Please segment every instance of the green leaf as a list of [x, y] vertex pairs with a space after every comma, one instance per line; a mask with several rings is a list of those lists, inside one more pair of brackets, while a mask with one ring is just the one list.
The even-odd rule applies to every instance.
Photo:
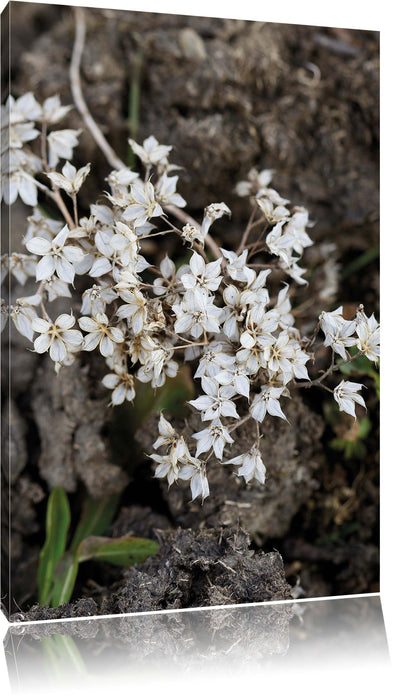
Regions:
[[364, 356], [360, 356], [351, 361], [345, 362], [340, 363], [340, 370], [343, 374], [348, 375], [356, 374], [357, 375], [363, 375], [372, 376], [377, 373], [374, 371], [372, 362]]
[[94, 499], [87, 497], [84, 502], [81, 518], [79, 522], [70, 546], [71, 551], [76, 551], [81, 541], [91, 535], [103, 535], [113, 520], [116, 510], [119, 498], [119, 493], [104, 499]]
[[54, 583], [52, 591], [52, 607], [56, 607], [64, 603], [69, 602], [73, 591], [78, 571], [79, 562], [77, 555], [73, 554], [70, 552], [65, 552], [56, 564], [54, 572]]
[[91, 536], [81, 542], [77, 551], [78, 561], [81, 562], [89, 560], [101, 561], [120, 566], [129, 566], [135, 563], [141, 563], [148, 557], [154, 555], [158, 550], [158, 543], [148, 539], [131, 537], [112, 538]]
[[46, 538], [45, 543], [39, 555], [39, 563], [37, 577], [37, 581], [39, 601], [40, 605], [47, 605], [50, 599], [53, 580], [53, 574], [56, 563], [65, 551], [66, 545], [66, 540], [70, 522], [70, 509], [68, 500], [65, 492], [62, 487], [55, 487], [51, 493], [48, 500], [46, 519]]

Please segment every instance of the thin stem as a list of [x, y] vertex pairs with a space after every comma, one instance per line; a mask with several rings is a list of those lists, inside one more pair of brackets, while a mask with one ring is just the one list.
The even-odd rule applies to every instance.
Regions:
[[241, 254], [245, 247], [246, 242], [252, 229], [253, 222], [257, 209], [258, 204], [253, 209], [251, 213], [250, 217], [245, 230], [242, 237], [240, 244], [236, 252], [237, 256]]
[[120, 170], [126, 167], [122, 160], [118, 157], [105, 138], [102, 132], [90, 113], [84, 98], [81, 85], [80, 72], [81, 61], [85, 43], [86, 31], [86, 20], [84, 8], [79, 7], [75, 7], [75, 37], [72, 54], [70, 68], [70, 79], [72, 95], [76, 106], [82, 117], [87, 127], [112, 168]]
[[315, 385], [319, 386], [320, 385], [329, 391], [333, 391], [326, 386], [321, 384], [324, 379], [331, 374], [335, 370], [340, 368], [342, 364], [346, 364], [351, 362], [360, 356], [364, 354], [361, 351], [352, 356], [347, 360], [342, 360], [338, 363], [334, 363], [334, 354], [333, 352], [331, 364], [328, 369], [323, 372], [321, 376], [315, 379], [305, 383], [301, 383], [297, 385], [301, 388], [308, 388]]
[[248, 414], [243, 418], [241, 419], [235, 424], [230, 428], [227, 428], [228, 432], [230, 433], [234, 431], [250, 419], [252, 419], [254, 420], [250, 414]]
[[278, 266], [275, 264], [270, 263], [268, 264], [250, 264], [250, 268], [257, 269], [276, 269]]
[[42, 184], [32, 177], [31, 179], [35, 184], [38, 189], [39, 189], [52, 199], [58, 207], [64, 217], [66, 222], [69, 226], [69, 228], [73, 229], [75, 228], [75, 224], [58, 190], [50, 190], [47, 186]]
[[78, 215], [77, 201], [77, 197], [75, 193], [73, 193], [71, 197], [73, 202], [74, 218], [75, 226], [77, 227], [79, 226]]
[[256, 429], [257, 437], [256, 444], [259, 449], [259, 447], [261, 437], [260, 433], [259, 422], [258, 421], [254, 421], [256, 422]]
[[70, 229], [76, 228], [75, 223], [70, 214], [67, 208], [59, 191], [53, 191], [47, 190], [50, 197], [56, 204], [60, 210], [64, 217]]
[[[125, 169], [125, 163], [120, 159], [107, 141], [91, 114], [84, 98], [81, 85], [80, 70], [81, 61], [85, 43], [86, 31], [86, 21], [84, 8], [79, 7], [75, 7], [75, 37], [72, 54], [70, 68], [70, 77], [71, 89], [74, 102], [92, 136], [112, 167], [117, 170]], [[173, 204], [168, 204], [164, 208], [185, 224], [189, 223], [200, 230], [199, 224], [190, 216]], [[218, 246], [210, 235], [206, 234], [205, 241], [215, 258], [222, 258], [221, 252]]]
[[47, 165], [47, 157], [46, 138], [47, 126], [46, 122], [42, 122], [41, 137], [41, 158], [46, 168]]

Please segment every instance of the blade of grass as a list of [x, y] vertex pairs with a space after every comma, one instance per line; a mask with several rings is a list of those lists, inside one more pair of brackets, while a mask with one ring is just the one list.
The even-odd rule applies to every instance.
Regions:
[[70, 552], [65, 552], [56, 564], [54, 572], [54, 583], [52, 591], [52, 607], [56, 607], [64, 603], [69, 602], [73, 591], [78, 571], [79, 562], [78, 557]]
[[37, 581], [39, 601], [40, 605], [47, 605], [50, 599], [53, 580], [53, 574], [56, 563], [65, 551], [67, 535], [70, 523], [70, 509], [68, 499], [64, 489], [60, 487], [55, 487], [51, 493], [48, 500], [46, 519], [46, 538], [45, 543], [39, 555], [39, 563], [37, 577]]
[[113, 538], [97, 537], [91, 536], [82, 541], [77, 552], [78, 561], [81, 562], [89, 560], [101, 561], [120, 566], [127, 566], [137, 563], [143, 562], [146, 558], [155, 554], [158, 550], [158, 543], [148, 539], [132, 537]]

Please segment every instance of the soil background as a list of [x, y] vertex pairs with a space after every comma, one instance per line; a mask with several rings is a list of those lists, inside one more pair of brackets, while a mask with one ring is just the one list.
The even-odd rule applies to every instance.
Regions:
[[[2, 525], [11, 538], [3, 537], [7, 609], [30, 619], [288, 598], [300, 576], [300, 595], [310, 597], [379, 591], [379, 408], [371, 379], [365, 378], [370, 429], [362, 456], [348, 458], [330, 445], [337, 432], [325, 418], [325, 396], [312, 389], [288, 404], [290, 426], [264, 423], [268, 477], [265, 485], [246, 486], [223, 466], [213, 475], [212, 494], [203, 507], [190, 503], [184, 489], [168, 489], [152, 478], [152, 469], [145, 456], [158, 419], [152, 414], [139, 431], [131, 408], [108, 409], [106, 393], [99, 383], [101, 367], [97, 360], [61, 370], [57, 381], [47, 360], [25, 350], [26, 340], [10, 330], [2, 357], [3, 401], [10, 390], [3, 412], [3, 455], [10, 455], [11, 470], [3, 471]], [[344, 304], [349, 313], [362, 301], [368, 314], [379, 313], [379, 37], [375, 32], [107, 10], [87, 10], [87, 38], [82, 64], [83, 88], [88, 107], [122, 160], [128, 160], [127, 137], [141, 141], [152, 133], [162, 143], [174, 145], [172, 161], [182, 167], [180, 192], [188, 202], [188, 212], [199, 219], [206, 204], [224, 200], [234, 213], [231, 221], [218, 223], [214, 237], [228, 248], [237, 243], [249, 211], [233, 189], [252, 167], [274, 169], [273, 186], [294, 204], [306, 206], [315, 224], [310, 233], [316, 245], [305, 253], [310, 287], [298, 291], [297, 304], [302, 306], [301, 330], [306, 333], [321, 310]], [[94, 564], [82, 565], [71, 605], [52, 611], [36, 607], [35, 574], [39, 550], [43, 542], [47, 494], [56, 484], [66, 488], [75, 517], [86, 492], [95, 497], [121, 493], [117, 516], [109, 534], [159, 537], [161, 553], [143, 565], [126, 570]], [[64, 104], [72, 103], [68, 72], [74, 34], [73, 12], [69, 7], [11, 2], [11, 92], [15, 97], [32, 90], [39, 101], [57, 92]], [[92, 177], [85, 183], [79, 204], [82, 215], [104, 189], [109, 167], [85, 129], [75, 154], [76, 166], [92, 162]], [[26, 207], [15, 204], [11, 212], [13, 250], [18, 250], [25, 231]], [[73, 109], [64, 127], [83, 128], [80, 117]], [[164, 251], [152, 245], [147, 254], [159, 260]], [[343, 422], [338, 430], [347, 437], [351, 426]], [[13, 298], [23, 295], [15, 285]], [[240, 433], [241, 442], [251, 437]]]

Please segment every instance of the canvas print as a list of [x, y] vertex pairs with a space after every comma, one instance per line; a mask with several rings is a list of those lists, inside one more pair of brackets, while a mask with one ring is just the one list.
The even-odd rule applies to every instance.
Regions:
[[379, 33], [365, 30], [12, 2], [2, 15], [2, 383], [2, 606], [11, 620], [42, 620], [379, 592]]

